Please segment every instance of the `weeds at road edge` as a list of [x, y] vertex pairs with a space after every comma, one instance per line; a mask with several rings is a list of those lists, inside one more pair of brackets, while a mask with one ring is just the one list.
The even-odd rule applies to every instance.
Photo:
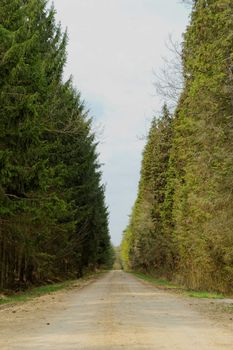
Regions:
[[165, 279], [159, 279], [149, 275], [144, 274], [140, 272], [130, 272], [130, 273], [139, 278], [151, 283], [156, 286], [158, 287], [162, 287], [165, 289], [175, 290], [187, 296], [194, 298], [198, 298], [203, 299], [203, 298], [208, 299], [224, 299], [225, 297], [223, 294], [204, 291], [195, 291], [186, 289], [183, 287], [179, 285], [174, 284], [171, 282]]
[[99, 271], [101, 272], [87, 274], [87, 275], [82, 278], [78, 280], [70, 280], [58, 283], [46, 285], [38, 287], [32, 288], [24, 292], [20, 292], [18, 293], [7, 295], [3, 293], [1, 294], [0, 292], [0, 305], [9, 304], [13, 304], [22, 302], [26, 302], [35, 298], [38, 297], [48, 294], [54, 293], [64, 289], [68, 289], [73, 287], [78, 284], [77, 283], [88, 280], [105, 272], [103, 271]]

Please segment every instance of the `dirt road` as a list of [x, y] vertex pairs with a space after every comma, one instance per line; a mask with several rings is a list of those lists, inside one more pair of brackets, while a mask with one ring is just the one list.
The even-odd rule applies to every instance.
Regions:
[[59, 295], [39, 298], [41, 300], [28, 303], [19, 307], [12, 307], [0, 311], [0, 350], [77, 350], [81, 349], [92, 350], [144, 349], [151, 350], [233, 350], [233, 331], [216, 321], [209, 319], [192, 307], [187, 300], [181, 297], [167, 293], [142, 282], [130, 275], [120, 271], [111, 271], [93, 283], [78, 291], [73, 290]]

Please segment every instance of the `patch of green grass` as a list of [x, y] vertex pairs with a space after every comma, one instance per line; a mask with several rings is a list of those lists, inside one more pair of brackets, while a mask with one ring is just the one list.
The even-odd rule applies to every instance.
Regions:
[[190, 291], [186, 292], [186, 295], [190, 297], [197, 298], [214, 299], [223, 299], [225, 298], [223, 294], [219, 293], [220, 294], [216, 293], [209, 292], [203, 291]]
[[159, 279], [149, 275], [144, 274], [140, 272], [132, 272], [130, 273], [137, 277], [144, 280], [149, 282], [157, 286], [159, 286], [163, 287], [167, 289], [180, 289], [181, 287], [172, 283], [169, 281], [165, 279]]
[[0, 305], [5, 304], [16, 303], [21, 302], [25, 302], [32, 299], [43, 295], [52, 293], [72, 286], [75, 282], [76, 281], [67, 281], [63, 282], [49, 285], [46, 285], [30, 289], [24, 292], [22, 292], [10, 295], [0, 295]]
[[169, 289], [178, 291], [183, 294], [190, 297], [194, 298], [217, 299], [224, 299], [225, 297], [223, 294], [204, 291], [191, 291], [181, 286], [174, 284], [171, 282], [165, 279], [159, 279], [152, 276], [148, 275], [138, 272], [131, 272], [133, 275], [139, 278], [149, 282], [153, 284], [158, 287], [164, 287], [164, 289]]
[[57, 292], [59, 290], [71, 288], [79, 282], [86, 281], [93, 278], [95, 276], [97, 276], [102, 274], [106, 271], [103, 271], [105, 270], [94, 273], [88, 273], [82, 278], [78, 280], [70, 280], [58, 283], [46, 285], [29, 289], [24, 292], [21, 292], [13, 294], [13, 293], [9, 295], [1, 294], [1, 291], [0, 294], [0, 305], [7, 304], [12, 304], [21, 302], [25, 302], [37, 297], [48, 294]]

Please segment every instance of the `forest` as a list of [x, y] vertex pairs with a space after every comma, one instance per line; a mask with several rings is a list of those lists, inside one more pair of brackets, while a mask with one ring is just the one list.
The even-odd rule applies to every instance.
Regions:
[[93, 271], [102, 266], [110, 266], [112, 262], [112, 253], [108, 225], [108, 210], [105, 203], [105, 189], [102, 183], [101, 167], [98, 158], [96, 135], [92, 132], [92, 120], [79, 92], [74, 86], [71, 78], [65, 82], [63, 73], [66, 61], [67, 33], [63, 33], [61, 26], [56, 23], [54, 7], [49, 7], [46, 0], [1, 0], [0, 7], [0, 172], [0, 288], [14, 289], [19, 287], [81, 276], [87, 271]]
[[233, 291], [233, 4], [232, 0], [194, 0], [192, 4], [190, 22], [183, 36], [182, 50], [181, 50], [183, 86], [175, 107], [171, 111], [165, 103], [160, 116], [154, 116], [144, 149], [138, 193], [130, 218], [128, 226], [124, 232], [121, 247], [121, 253], [125, 269], [143, 272], [168, 279], [191, 289], [214, 291], [229, 293]]

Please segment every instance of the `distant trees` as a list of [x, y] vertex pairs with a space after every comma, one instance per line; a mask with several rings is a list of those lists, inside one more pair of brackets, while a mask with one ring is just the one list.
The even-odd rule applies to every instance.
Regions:
[[[229, 0], [196, 0], [193, 4], [191, 21], [184, 36], [182, 56], [183, 62], [184, 87], [171, 122], [171, 134], [169, 152], [167, 162], [158, 153], [154, 159], [151, 155], [149, 169], [155, 168], [160, 164], [159, 171], [152, 174], [157, 194], [162, 188], [161, 202], [158, 208], [158, 200], [151, 189], [146, 193], [141, 190], [145, 175], [146, 152], [150, 146], [155, 152], [159, 148], [164, 155], [168, 152], [162, 150], [162, 142], [167, 134], [163, 129], [162, 138], [151, 141], [151, 130], [144, 154], [139, 192], [128, 229], [125, 234], [123, 242], [123, 249], [126, 261], [131, 268], [151, 271], [177, 281], [191, 288], [225, 291], [232, 291], [233, 271], [233, 193], [232, 189], [233, 177], [233, 160], [232, 156], [233, 144], [233, 100], [232, 96], [233, 80], [233, 46], [232, 42], [233, 24], [233, 3]], [[137, 211], [139, 205], [144, 202], [144, 206]], [[147, 177], [146, 186], [151, 186]], [[162, 170], [166, 163], [165, 172]]]
[[161, 117], [153, 119], [146, 146], [144, 150], [138, 196], [137, 200], [134, 206], [129, 225], [124, 234], [122, 249], [123, 260], [130, 268], [148, 271], [154, 269], [163, 271], [165, 264], [171, 265], [172, 253], [170, 233], [166, 225], [168, 216], [170, 219], [170, 206], [168, 202], [169, 194], [169, 164], [173, 135], [173, 121], [166, 105], [164, 105]]
[[55, 22], [53, 8], [47, 9], [47, 0], [2, 0], [0, 6], [0, 121], [1, 125], [0, 132], [0, 287], [11, 287], [19, 283], [35, 282], [74, 275], [80, 276], [85, 268], [93, 269], [108, 262], [111, 247], [108, 229], [108, 213], [105, 205], [104, 188], [101, 182], [101, 173], [96, 148], [95, 136], [91, 130], [91, 122], [79, 93], [75, 91], [71, 81], [63, 82], [62, 76], [66, 57], [66, 48], [67, 36]]

